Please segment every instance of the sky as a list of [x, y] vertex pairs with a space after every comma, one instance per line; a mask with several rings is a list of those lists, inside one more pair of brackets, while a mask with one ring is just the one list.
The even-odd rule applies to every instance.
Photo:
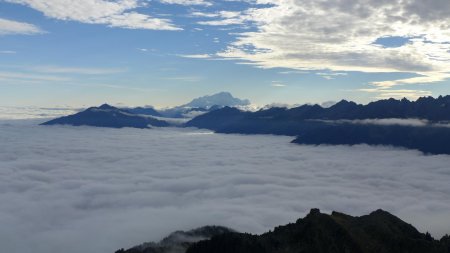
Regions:
[[245, 136], [216, 134], [203, 130], [175, 128], [151, 129], [115, 129], [88, 127], [38, 126], [39, 121], [0, 121], [0, 167], [0, 244], [3, 252], [14, 253], [32, 252], [37, 253], [61, 252], [70, 253], [111, 253], [120, 248], [127, 248], [148, 241], [158, 241], [175, 230], [187, 230], [206, 225], [223, 225], [242, 232], [262, 233], [304, 217], [311, 208], [320, 208], [323, 213], [329, 213], [333, 210], [359, 216], [367, 214], [380, 208], [390, 212], [423, 232], [429, 231], [436, 239], [450, 232], [450, 174], [448, 168], [450, 155], [425, 155], [418, 151], [379, 146], [309, 146], [290, 143], [294, 137], [262, 135]]
[[318, 103], [347, 99], [362, 103], [391, 97], [415, 99], [421, 96], [447, 95], [450, 90], [450, 2], [446, 0], [225, 0], [218, 1], [202, 0], [119, 0], [115, 1], [95, 0], [0, 0], [0, 106], [83, 107], [107, 102], [116, 105], [149, 105], [165, 107], [183, 104], [196, 97], [228, 90], [239, 98], [247, 98], [257, 105], [277, 103], [291, 104]]

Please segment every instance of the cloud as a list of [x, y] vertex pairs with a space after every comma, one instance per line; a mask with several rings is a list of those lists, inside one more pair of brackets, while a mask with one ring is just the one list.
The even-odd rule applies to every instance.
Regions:
[[288, 86], [278, 81], [272, 81], [271, 84], [272, 88], [273, 87], [281, 88], [284, 87]]
[[[29, 119], [50, 118], [54, 118], [59, 117], [78, 112], [80, 110], [77, 108], [66, 107], [44, 108], [36, 107], [32, 106], [22, 107], [4, 106], [0, 106], [0, 120], [5, 120], [6, 119], [10, 120]], [[18, 122], [13, 122], [16, 123]]]
[[186, 55], [180, 54], [182, 55], [177, 55], [184, 58], [200, 59], [207, 59], [211, 58], [211, 55], [207, 54], [194, 54]]
[[197, 24], [208, 26], [220, 26], [239, 25], [243, 24], [247, 21], [249, 21], [249, 17], [247, 16], [245, 12], [237, 11], [225, 11], [209, 12], [211, 13], [205, 12], [201, 12], [195, 11], [191, 13], [191, 16], [195, 17], [206, 18], [214, 18], [213, 20], [199, 21], [198, 20]]
[[324, 78], [324, 79], [331, 80], [336, 78], [334, 77], [342, 76], [346, 76], [349, 74], [345, 73], [334, 72], [326, 73], [320, 72], [315, 74], [318, 75]]
[[[410, 0], [406, 1], [400, 0], [389, 1], [369, 0], [318, 1], [314, 0], [256, 0], [252, 2], [263, 6], [254, 5], [242, 12], [238, 17], [216, 19], [202, 22], [201, 24], [220, 25], [236, 24], [240, 22], [251, 23], [254, 28], [250, 31], [237, 34], [236, 39], [227, 49], [219, 53], [221, 57], [246, 61], [261, 68], [291, 68], [289, 69], [320, 71], [327, 70], [339, 72], [354, 71], [369, 73], [390, 73], [403, 72], [416, 74], [422, 77], [373, 83], [372, 85], [379, 87], [439, 82], [449, 78], [450, 58], [449, 51], [450, 31], [450, 2], [443, 0], [434, 1]], [[387, 37], [399, 37], [407, 39], [408, 43], [395, 47], [384, 47], [373, 43], [379, 39]]]
[[437, 236], [450, 232], [450, 191], [448, 167], [450, 156], [425, 156], [419, 152], [383, 147], [354, 146], [305, 146], [290, 144], [292, 137], [223, 135], [200, 130], [184, 129], [155, 129], [151, 130], [60, 127], [43, 127], [34, 125], [37, 121], [1, 121], [0, 126], [0, 202], [9, 204], [0, 205], [0, 242], [3, 251], [11, 253], [26, 252], [45, 253], [63, 251], [69, 253], [89, 252], [110, 253], [119, 248], [127, 247], [151, 240], [158, 240], [170, 232], [180, 229], [188, 229], [208, 224], [225, 225], [244, 232], [260, 233], [302, 217], [313, 207], [321, 208], [325, 212], [336, 210], [355, 215], [366, 214], [378, 208], [386, 209], [424, 231], [428, 231]]
[[61, 20], [77, 21], [82, 23], [93, 24], [104, 24], [112, 27], [116, 27], [130, 29], [168, 30], [183, 30], [174, 25], [167, 19], [155, 18], [145, 14], [138, 13], [132, 10], [148, 5], [140, 0], [126, 0], [116, 1], [94, 0], [83, 0], [79, 1], [65, 0], [6, 0], [6, 2], [25, 5], [42, 12], [45, 16]]
[[3, 50], [5, 51], [0, 51], [0, 54], [16, 54], [17, 52], [16, 51], [8, 50]]
[[198, 5], [211, 6], [212, 4], [211, 2], [203, 0], [160, 0], [160, 2], [167, 4], [171, 4], [188, 5]]
[[33, 73], [23, 72], [12, 72], [0, 71], [0, 80], [9, 81], [30, 82], [56, 82], [67, 81], [71, 80], [70, 78], [54, 75], [45, 75]]
[[126, 69], [114, 68], [88, 68], [72, 67], [50, 66], [36, 66], [38, 67], [33, 67], [32, 70], [43, 73], [65, 74], [72, 74], [93, 75], [100, 75], [113, 74], [126, 72]]
[[380, 99], [384, 99], [395, 98], [397, 99], [408, 98], [412, 100], [415, 100], [421, 97], [433, 96], [431, 91], [423, 90], [402, 89], [382, 88], [368, 88], [366, 89], [359, 89], [359, 91], [362, 91], [376, 94], [375, 98]]
[[[6, 19], [0, 18], [0, 36], [5, 35], [12, 35], [16, 34], [29, 35], [39, 34], [46, 33], [38, 27], [32, 24], [21, 22]], [[5, 52], [13, 52], [11, 51], [2, 51]]]

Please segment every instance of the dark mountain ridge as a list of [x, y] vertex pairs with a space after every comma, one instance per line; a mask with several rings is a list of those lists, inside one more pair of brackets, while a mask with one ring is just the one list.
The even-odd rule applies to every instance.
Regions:
[[440, 240], [433, 239], [429, 233], [421, 233], [412, 226], [386, 211], [378, 210], [367, 215], [356, 217], [333, 211], [331, 215], [321, 213], [319, 209], [312, 209], [306, 217], [286, 225], [277, 227], [272, 231], [259, 235], [255, 235], [244, 233], [239, 233], [224, 227], [206, 227], [186, 232], [177, 232], [173, 233], [158, 243], [148, 243], [125, 250], [121, 249], [115, 253], [247, 253], [450, 253], [450, 238], [447, 234]]
[[146, 116], [138, 115], [116, 108], [107, 104], [104, 104], [98, 107], [92, 107], [78, 113], [48, 121], [40, 125], [61, 125], [84, 126], [106, 127], [113, 128], [121, 128], [125, 127], [140, 128], [150, 128], [151, 126], [160, 127], [166, 127], [170, 125], [167, 122]]
[[[376, 101], [364, 106], [344, 100], [328, 108], [324, 108], [318, 105], [303, 105], [292, 109], [282, 108], [272, 108], [254, 112], [242, 111], [235, 108], [227, 107], [198, 116], [184, 125], [188, 127], [206, 128], [221, 133], [258, 134], [269, 134], [293, 136], [299, 137], [293, 142], [303, 144], [328, 144], [335, 145], [340, 144], [351, 145], [358, 144], [387, 145], [417, 149], [425, 153], [438, 154], [450, 154], [450, 128], [448, 124], [450, 117], [450, 96], [434, 98], [430, 97], [421, 98], [413, 102], [406, 99], [398, 100], [392, 99]], [[420, 122], [429, 125], [422, 126], [393, 124], [383, 125], [376, 125], [372, 123], [351, 122], [368, 119], [424, 119]]]
[[389, 213], [381, 210], [376, 211], [362, 217], [353, 217], [342, 213], [334, 212], [330, 215], [320, 213], [319, 209], [313, 209], [305, 218], [297, 220], [297, 222], [283, 226], [276, 227], [273, 231], [260, 235], [256, 235], [237, 233], [228, 233], [212, 237], [210, 240], [201, 241], [188, 248], [187, 253], [310, 253], [448, 253], [448, 235], [438, 242], [429, 235], [418, 232], [415, 228]]
[[188, 247], [197, 242], [202, 240], [206, 240], [214, 236], [221, 235], [221, 234], [234, 232], [235, 231], [225, 227], [217, 226], [207, 226], [199, 228], [188, 231], [177, 231], [172, 233], [168, 236], [163, 239], [159, 242], [150, 242], [139, 245], [131, 248], [127, 250], [121, 249], [115, 252], [117, 253], [185, 253]]

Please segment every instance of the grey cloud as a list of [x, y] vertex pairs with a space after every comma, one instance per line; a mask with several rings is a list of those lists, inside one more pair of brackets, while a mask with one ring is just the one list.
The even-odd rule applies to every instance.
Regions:
[[208, 224], [224, 225], [241, 231], [261, 233], [277, 225], [293, 221], [307, 213], [310, 208], [317, 207], [327, 211], [336, 210], [359, 216], [380, 207], [390, 211], [416, 226], [422, 231], [429, 231], [438, 236], [450, 232], [450, 172], [448, 168], [450, 156], [425, 156], [418, 152], [384, 147], [348, 146], [303, 146], [290, 144], [290, 137], [223, 135], [192, 129], [156, 129], [148, 130], [126, 129], [121, 130], [83, 127], [48, 127], [36, 126], [37, 121], [0, 121], [0, 202], [0, 242], [3, 251], [11, 253], [25, 252], [110, 253], [119, 248], [135, 245], [145, 241], [156, 240], [175, 230], [192, 228]]

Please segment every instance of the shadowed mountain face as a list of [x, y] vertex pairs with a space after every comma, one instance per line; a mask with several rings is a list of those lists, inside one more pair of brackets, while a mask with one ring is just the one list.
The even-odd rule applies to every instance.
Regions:
[[[226, 107], [197, 117], [186, 123], [186, 126], [210, 129], [220, 133], [267, 134], [299, 136], [295, 143], [310, 144], [362, 144], [389, 145], [417, 149], [426, 153], [439, 154], [450, 154], [450, 128], [446, 125], [450, 117], [450, 96], [435, 98], [421, 98], [414, 102], [393, 99], [377, 101], [364, 106], [344, 100], [329, 108], [323, 108], [317, 105], [305, 105], [291, 109], [281, 108], [274, 108], [252, 112], [241, 111], [235, 108]], [[421, 121], [422, 126], [392, 124], [384, 125], [379, 125], [362, 121], [371, 118], [375, 123], [377, 119], [394, 119], [423, 119], [428, 121]]]
[[335, 212], [330, 215], [323, 214], [318, 210], [314, 209], [304, 218], [299, 220], [295, 223], [277, 227], [272, 231], [259, 236], [239, 233], [228, 233], [212, 237], [211, 239], [198, 242], [188, 248], [187, 253], [310, 253], [449, 253], [448, 236], [439, 241], [435, 240], [428, 234], [423, 234], [419, 232], [412, 226], [385, 211], [379, 210], [365, 216], [355, 217]]
[[318, 145], [322, 144], [333, 145], [354, 145], [358, 144], [381, 145], [389, 145], [399, 147], [403, 147], [411, 149], [416, 149], [425, 153], [436, 154], [450, 154], [450, 127], [438, 127], [434, 126], [424, 127], [419, 127], [392, 125], [393, 126], [371, 125], [343, 124], [332, 125], [334, 124], [325, 124], [319, 127], [310, 129], [300, 134], [292, 143]]
[[188, 231], [176, 231], [157, 243], [151, 242], [142, 244], [126, 250], [122, 249], [115, 252], [118, 253], [182, 253], [186, 252], [187, 248], [194, 243], [211, 238], [211, 237], [221, 235], [221, 234], [235, 232], [232, 230], [224, 227], [216, 226], [207, 226]]
[[133, 114], [119, 109], [106, 104], [99, 107], [93, 107], [89, 108], [84, 111], [71, 115], [59, 118], [44, 123], [41, 125], [64, 125], [83, 126], [81, 125], [100, 127], [121, 128], [125, 127], [140, 128], [149, 128], [149, 126], [162, 127], [170, 126], [167, 122], [166, 122], [149, 117]]

